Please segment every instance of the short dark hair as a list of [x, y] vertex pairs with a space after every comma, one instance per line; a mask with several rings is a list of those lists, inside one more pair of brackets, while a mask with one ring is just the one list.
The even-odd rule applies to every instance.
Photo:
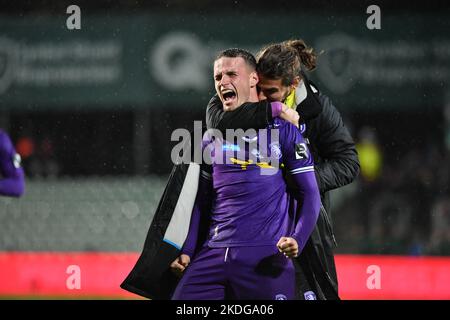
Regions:
[[257, 62], [256, 64], [256, 59], [253, 54], [246, 50], [238, 48], [230, 48], [225, 50], [224, 50], [219, 53], [216, 58], [215, 61], [223, 57], [234, 58], [240, 57], [244, 59], [248, 66], [252, 68], [252, 70], [256, 70]]

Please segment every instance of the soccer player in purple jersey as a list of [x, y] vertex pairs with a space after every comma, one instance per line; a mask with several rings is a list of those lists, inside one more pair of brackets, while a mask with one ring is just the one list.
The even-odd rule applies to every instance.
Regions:
[[7, 133], [0, 129], [0, 195], [6, 196], [19, 197], [24, 193], [24, 174], [23, 170], [21, 166], [21, 159], [19, 154], [17, 154], [11, 141]]
[[[295, 270], [291, 258], [297, 256], [304, 246], [316, 223], [320, 207], [320, 196], [314, 171], [313, 159], [301, 134], [295, 126], [277, 118], [266, 130], [259, 130], [255, 137], [245, 137], [244, 151], [233, 141], [217, 139], [211, 144], [205, 144], [214, 160], [211, 167], [202, 164], [198, 193], [192, 214], [189, 232], [180, 256], [171, 265], [172, 269], [184, 273], [173, 295], [173, 299], [203, 300], [228, 299], [295, 299]], [[214, 62], [215, 87], [226, 111], [234, 110], [247, 101], [258, 101], [256, 86], [258, 82], [255, 58], [249, 52], [239, 49], [229, 49], [222, 52]], [[287, 168], [297, 188], [296, 198], [303, 203], [298, 217], [289, 216], [289, 196], [282, 172], [266, 161], [268, 157], [275, 158]], [[205, 204], [212, 201], [212, 207], [209, 219], [209, 232], [206, 241], [196, 253], [200, 219]], [[273, 130], [277, 130], [279, 140], [274, 142], [271, 137]], [[249, 160], [251, 155], [258, 157], [256, 162]], [[272, 170], [272, 174], [264, 174], [262, 170]], [[268, 150], [267, 157], [258, 150]]]

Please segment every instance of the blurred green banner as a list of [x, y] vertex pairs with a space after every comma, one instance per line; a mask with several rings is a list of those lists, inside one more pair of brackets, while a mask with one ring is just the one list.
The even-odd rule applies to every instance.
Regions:
[[450, 25], [448, 17], [436, 15], [384, 15], [382, 9], [381, 30], [369, 30], [366, 26], [367, 14], [354, 15], [302, 14], [287, 16], [258, 16], [254, 14], [225, 15], [161, 14], [110, 16], [90, 16], [81, 9], [81, 30], [68, 30], [66, 26], [68, 15], [31, 17], [0, 16], [0, 110], [21, 108], [35, 110], [57, 109], [132, 108], [176, 107], [204, 108], [213, 92], [212, 63], [217, 51], [230, 47], [243, 47], [255, 53], [262, 45], [293, 38], [302, 38], [319, 52], [323, 51], [318, 61], [318, 67], [311, 75], [323, 92], [330, 96], [340, 109], [374, 111], [384, 109], [439, 107], [448, 101], [450, 70]]

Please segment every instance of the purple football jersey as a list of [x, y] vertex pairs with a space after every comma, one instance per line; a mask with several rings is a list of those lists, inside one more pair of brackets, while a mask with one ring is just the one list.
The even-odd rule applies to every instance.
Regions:
[[298, 175], [300, 179], [313, 180], [316, 185], [313, 160], [304, 138], [294, 125], [277, 118], [274, 122], [265, 129], [256, 131], [254, 136], [237, 137], [231, 141], [216, 139], [206, 147], [214, 160], [212, 167], [212, 178], [214, 194], [208, 242], [209, 247], [225, 247], [248, 246], [275, 245], [282, 236], [293, 236], [295, 220], [288, 215], [289, 204], [286, 183], [279, 165], [283, 166], [292, 175]]

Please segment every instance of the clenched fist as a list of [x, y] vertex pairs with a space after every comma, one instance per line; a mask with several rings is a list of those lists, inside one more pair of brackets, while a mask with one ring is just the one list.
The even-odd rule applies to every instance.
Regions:
[[189, 264], [190, 262], [190, 258], [189, 256], [185, 254], [182, 254], [172, 262], [170, 266], [172, 270], [176, 275], [181, 277], [182, 274]]
[[294, 238], [290, 237], [281, 237], [277, 244], [279, 251], [283, 253], [286, 257], [287, 258], [294, 258], [298, 256], [299, 250], [297, 241]]

